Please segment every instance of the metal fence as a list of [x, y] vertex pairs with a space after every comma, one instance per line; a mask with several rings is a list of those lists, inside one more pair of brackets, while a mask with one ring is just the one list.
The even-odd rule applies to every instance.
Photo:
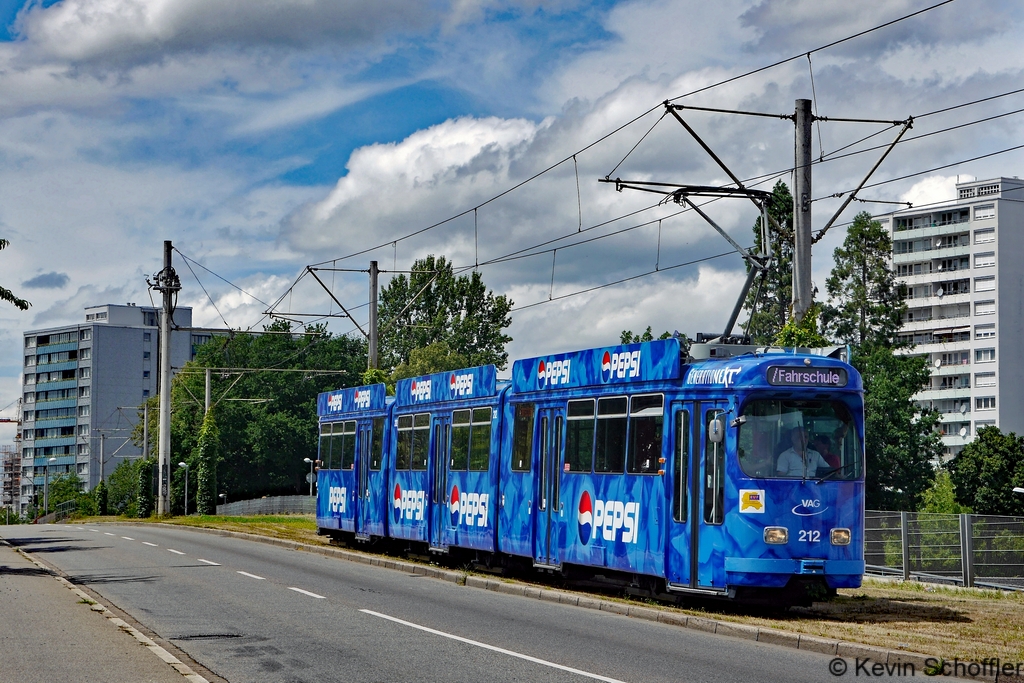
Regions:
[[295, 495], [289, 496], [267, 497], [229, 503], [216, 506], [216, 514], [226, 516], [241, 516], [287, 514], [316, 514], [316, 497]]
[[1018, 517], [873, 511], [866, 513], [865, 544], [865, 558], [868, 573], [898, 576], [967, 585], [1024, 591], [1024, 518]]

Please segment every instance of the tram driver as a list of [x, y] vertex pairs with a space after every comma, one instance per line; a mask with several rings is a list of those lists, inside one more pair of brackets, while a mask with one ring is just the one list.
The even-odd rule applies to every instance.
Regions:
[[818, 451], [808, 447], [807, 433], [801, 425], [790, 429], [791, 447], [781, 453], [777, 463], [777, 475], [785, 477], [814, 477], [820, 467], [823, 471], [829, 469], [829, 465]]

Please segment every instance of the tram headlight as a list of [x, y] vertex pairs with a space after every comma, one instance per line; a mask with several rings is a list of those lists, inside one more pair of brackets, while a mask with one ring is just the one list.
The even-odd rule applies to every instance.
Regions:
[[835, 528], [831, 530], [830, 537], [831, 543], [834, 545], [838, 545], [842, 546], [849, 545], [851, 541], [851, 530], [847, 528]]
[[786, 527], [774, 526], [768, 526], [770, 527], [765, 527], [763, 536], [765, 543], [770, 544], [779, 544], [779, 545], [788, 543], [788, 530]]

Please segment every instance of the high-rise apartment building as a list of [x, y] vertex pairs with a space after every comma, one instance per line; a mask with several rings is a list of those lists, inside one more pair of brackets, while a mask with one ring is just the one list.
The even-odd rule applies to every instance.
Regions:
[[[142, 402], [158, 393], [159, 309], [128, 304], [86, 307], [84, 324], [24, 332], [24, 362], [22, 416], [22, 466], [20, 513], [26, 512], [37, 492], [41, 496], [45, 476], [53, 477], [66, 472], [76, 472], [88, 491], [109, 475], [125, 457], [140, 457], [141, 451], [129, 439]], [[187, 329], [171, 331], [171, 365], [176, 369], [194, 357], [195, 348], [212, 336]], [[192, 328], [192, 310], [186, 307], [176, 308], [173, 319], [177, 327]]]
[[930, 386], [915, 396], [918, 404], [938, 410], [942, 415], [942, 437], [946, 457], [955, 456], [980, 428], [989, 424], [1024, 435], [1024, 370], [1016, 346], [1024, 336], [1024, 182], [1014, 177], [956, 183], [956, 197], [949, 202], [925, 208], [913, 208], [875, 217], [890, 230], [893, 242], [893, 266], [898, 280], [906, 285], [908, 307], [900, 334], [915, 345], [911, 353], [926, 355], [931, 369]]

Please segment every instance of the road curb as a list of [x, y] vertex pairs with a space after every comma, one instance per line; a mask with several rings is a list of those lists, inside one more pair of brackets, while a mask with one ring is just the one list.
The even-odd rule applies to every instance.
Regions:
[[12, 545], [4, 539], [0, 539], [0, 544], [10, 547], [17, 553], [55, 579], [78, 596], [90, 606], [90, 610], [101, 614], [120, 630], [132, 636], [141, 644], [145, 646], [155, 655], [164, 662], [168, 664], [191, 683], [211, 683], [205, 677], [201, 676], [180, 660], [140, 631], [117, 616], [104, 605], [98, 602], [91, 596], [73, 583], [57, 573], [51, 568], [21, 549]]
[[[213, 528], [186, 526], [185, 528], [215, 535], [249, 540], [294, 550], [306, 551], [362, 564], [376, 566], [434, 578], [473, 588], [618, 614], [626, 617], [652, 621], [703, 632], [829, 655], [841, 660], [853, 660], [854, 666], [867, 660], [867, 668], [879, 663], [888, 670], [911, 671], [902, 667], [913, 667], [914, 675], [925, 675], [927, 668], [945, 660], [940, 657], [903, 650], [895, 650], [862, 644], [835, 640], [805, 634], [718, 620], [681, 613], [662, 608], [636, 605], [555, 589], [543, 588], [517, 582], [493, 579], [335, 547], [314, 545], [259, 535]], [[1011, 683], [1024, 683], [1024, 677], [997, 675], [971, 675], [966, 671], [961, 679]], [[141, 522], [98, 522], [104, 524], [182, 528], [183, 525]]]

